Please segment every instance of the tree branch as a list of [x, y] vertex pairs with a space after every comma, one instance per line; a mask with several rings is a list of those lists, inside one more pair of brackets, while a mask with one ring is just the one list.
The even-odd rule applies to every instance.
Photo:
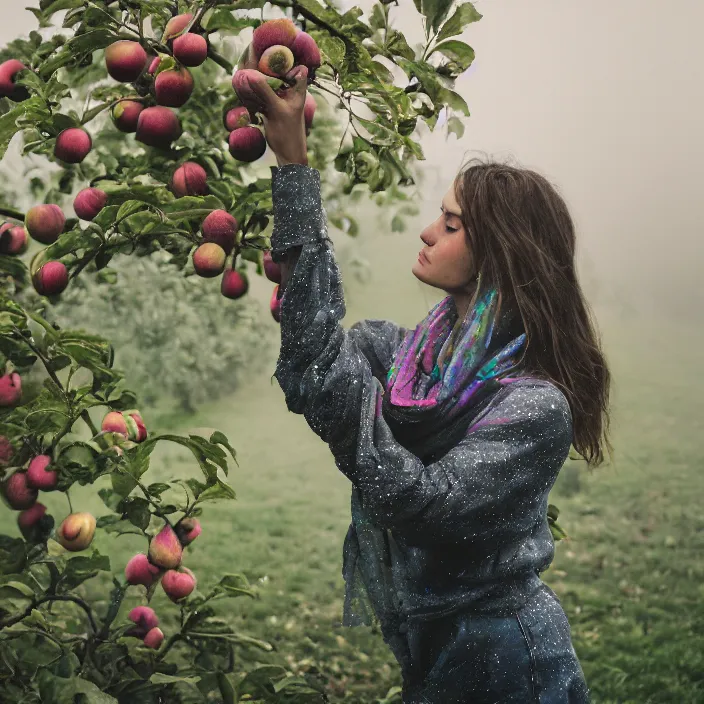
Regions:
[[216, 63], [225, 69], [228, 73], [232, 73], [234, 69], [233, 65], [224, 57], [214, 50], [212, 46], [208, 45], [208, 57]]
[[25, 214], [19, 211], [9, 207], [0, 206], [0, 216], [12, 218], [23, 222], [25, 218]]
[[71, 602], [77, 604], [86, 614], [93, 633], [97, 633], [97, 626], [90, 607], [87, 603], [78, 597], [71, 595], [47, 595], [34, 601], [27, 607], [23, 613], [8, 618], [0, 622], [0, 630], [13, 625], [19, 622], [30, 615], [32, 611], [43, 603], [57, 601]]

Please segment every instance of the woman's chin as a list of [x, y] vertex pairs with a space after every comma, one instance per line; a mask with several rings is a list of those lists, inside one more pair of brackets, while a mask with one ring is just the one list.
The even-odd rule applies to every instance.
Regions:
[[425, 283], [429, 283], [425, 274], [424, 270], [425, 264], [417, 260], [412, 267], [412, 272], [421, 282]]

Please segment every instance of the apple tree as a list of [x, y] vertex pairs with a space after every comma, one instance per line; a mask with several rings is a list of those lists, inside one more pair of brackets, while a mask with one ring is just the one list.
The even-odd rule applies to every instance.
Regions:
[[[263, 71], [276, 90], [287, 91], [286, 74], [295, 63], [309, 67], [309, 93], [305, 114], [311, 165], [322, 171], [330, 225], [355, 235], [354, 203], [369, 193], [396, 210], [397, 221], [412, 211], [409, 194], [417, 179], [416, 162], [423, 159], [419, 134], [440, 125], [461, 137], [468, 109], [453, 82], [474, 60], [471, 47], [455, 38], [481, 17], [470, 2], [432, 0], [375, 3], [365, 15], [357, 6], [343, 12], [313, 0], [194, 0], [41, 0], [35, 14], [39, 28], [0, 51], [0, 156], [17, 134], [23, 156], [37, 155], [58, 167], [42, 183], [44, 198], [23, 212], [7, 201], [0, 206], [5, 221], [0, 228], [0, 477], [4, 502], [16, 514], [17, 534], [0, 536], [0, 700], [21, 702], [325, 701], [324, 684], [271, 664], [241, 672], [235, 657], [242, 646], [271, 650], [273, 646], [238, 632], [214, 612], [214, 601], [257, 594], [242, 574], [196, 575], [187, 567], [189, 545], [198, 538], [209, 502], [236, 498], [227, 478], [236, 451], [220, 431], [205, 436], [150, 433], [140, 410], [140, 400], [114, 363], [114, 345], [99, 335], [58, 325], [50, 313], [65, 290], [89, 279], [108, 287], [120, 284], [115, 262], [129, 257], [164, 257], [185, 276], [217, 279], [223, 297], [236, 300], [248, 295], [250, 276], [263, 275], [274, 284], [270, 313], [278, 320], [277, 286], [281, 272], [268, 255], [272, 208], [267, 152], [260, 116], [247, 113], [232, 87], [239, 70]], [[149, 474], [153, 449], [161, 442], [180, 444], [194, 455], [192, 477], [154, 482]], [[123, 565], [95, 548], [95, 532], [139, 535], [144, 548]], [[179, 613], [178, 628], [167, 629], [149, 603], [156, 589], [162, 589]], [[425, 39], [415, 47], [392, 25], [395, 12], [415, 13]], [[78, 487], [96, 491], [107, 511], [97, 519], [80, 505]], [[91, 602], [84, 587], [89, 580], [108, 578], [112, 588], [106, 602]], [[52, 515], [42, 501], [44, 491], [66, 495], [67, 512]], [[43, 384], [29, 394], [21, 382], [40, 369]], [[144, 603], [127, 610], [125, 596], [137, 593]]]

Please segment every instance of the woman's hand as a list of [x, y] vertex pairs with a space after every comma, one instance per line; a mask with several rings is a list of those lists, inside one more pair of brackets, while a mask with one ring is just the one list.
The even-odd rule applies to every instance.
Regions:
[[308, 164], [304, 114], [303, 110], [306, 96], [308, 69], [304, 66], [296, 66], [284, 77], [289, 86], [275, 93], [268, 84], [266, 76], [249, 71], [238, 71], [235, 75], [234, 85], [238, 96], [252, 116], [258, 111], [263, 117], [267, 142], [276, 155], [279, 166], [287, 164]]

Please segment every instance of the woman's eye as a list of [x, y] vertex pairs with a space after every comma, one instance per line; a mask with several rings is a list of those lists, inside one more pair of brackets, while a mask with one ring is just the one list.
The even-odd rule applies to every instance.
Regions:
[[446, 226], [446, 231], [449, 232], [455, 232], [459, 229], [457, 228], [453, 228], [449, 226]]

